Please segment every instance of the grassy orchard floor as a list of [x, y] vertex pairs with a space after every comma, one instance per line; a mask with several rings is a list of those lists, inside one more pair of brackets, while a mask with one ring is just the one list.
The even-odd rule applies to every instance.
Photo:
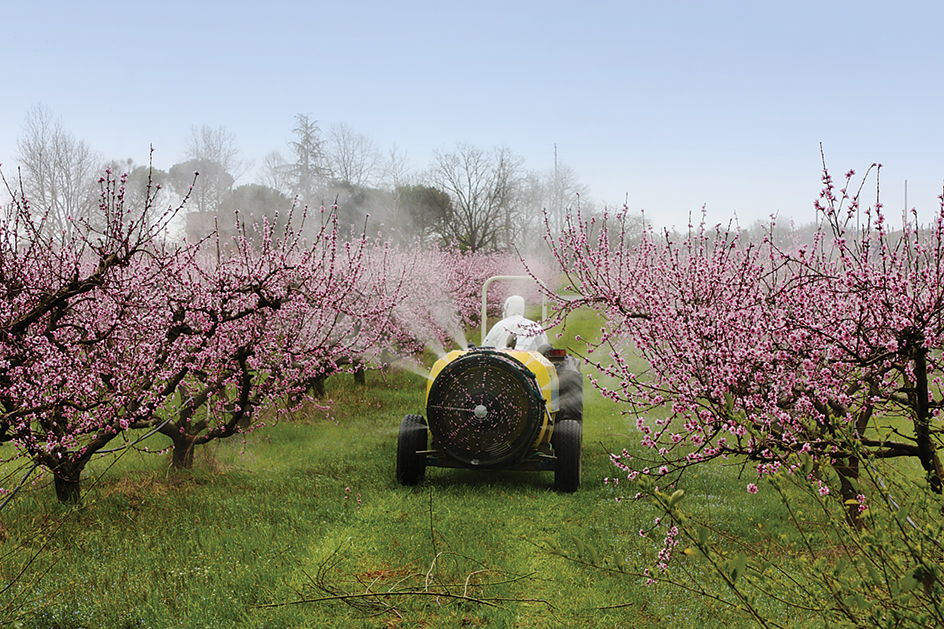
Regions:
[[[619, 552], [631, 563], [654, 557], [660, 541], [639, 537], [660, 513], [648, 501], [615, 501], [629, 491], [601, 481], [615, 475], [606, 451], [636, 448], [630, 420], [586, 386], [583, 486], [575, 495], [559, 495], [550, 490], [553, 473], [480, 473], [430, 468], [426, 482], [415, 488], [400, 487], [394, 479], [396, 430], [404, 414], [422, 412], [425, 378], [395, 370], [385, 377], [369, 372], [367, 387], [357, 387], [344, 375], [328, 380], [328, 393], [336, 402], [329, 418], [316, 411], [249, 435], [245, 446], [236, 439], [203, 448], [191, 473], [169, 474], [167, 457], [131, 452], [107, 470], [108, 458], [97, 462], [86, 476], [84, 506], [74, 511], [55, 504], [53, 488], [45, 481], [18, 496], [1, 515], [8, 539], [0, 547], [0, 580], [7, 585], [25, 567], [25, 572], [0, 599], [0, 624], [10, 618], [14, 592], [31, 612], [21, 626], [64, 629], [82, 627], [730, 627], [751, 625], [718, 605], [671, 586], [646, 587], [639, 578], [584, 565], [548, 552], [551, 544], [572, 551], [575, 537], [592, 546], [606, 559]], [[781, 511], [773, 494], [749, 497], [735, 467], [712, 466], [686, 481], [687, 506], [705, 514], [731, 537], [749, 542], [780, 527]], [[334, 600], [302, 603], [296, 601], [332, 596], [317, 586], [319, 582], [337, 595], [389, 590], [466, 595], [468, 600], [415, 593], [388, 597], [388, 609], [362, 607], [367, 599]], [[586, 336], [593, 323], [588, 318], [567, 329]], [[699, 561], [680, 558], [679, 566], [699, 572]], [[506, 599], [491, 606], [468, 599]]]

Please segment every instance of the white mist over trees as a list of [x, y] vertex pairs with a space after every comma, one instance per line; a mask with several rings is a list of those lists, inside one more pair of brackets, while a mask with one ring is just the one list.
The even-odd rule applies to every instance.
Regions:
[[290, 124], [288, 142], [263, 156], [254, 170], [239, 148], [237, 138], [223, 126], [192, 126], [181, 159], [165, 171], [144, 166], [117, 155], [107, 161], [66, 131], [61, 120], [39, 104], [29, 111], [17, 147], [18, 176], [36, 214], [46, 214], [46, 228], [57, 234], [71, 234], [73, 220], [95, 220], [98, 182], [106, 167], [117, 175], [127, 173], [126, 194], [133, 197], [154, 193], [165, 207], [189, 198], [177, 234], [195, 241], [218, 229], [222, 236], [235, 235], [237, 221], [250, 226], [263, 220], [284, 224], [295, 208], [336, 205], [343, 225], [368, 229], [383, 238], [404, 245], [419, 241], [423, 246], [455, 246], [473, 252], [507, 251], [514, 246], [525, 253], [541, 246], [545, 211], [554, 232], [560, 229], [565, 211], [579, 206], [584, 213], [595, 211], [587, 190], [571, 167], [558, 163], [554, 146], [554, 167], [546, 171], [528, 170], [523, 159], [507, 147], [485, 148], [462, 142], [434, 152], [426, 169], [416, 169], [404, 153], [394, 147], [384, 153], [370, 137], [339, 121], [328, 126], [326, 133], [312, 114], [298, 113]]

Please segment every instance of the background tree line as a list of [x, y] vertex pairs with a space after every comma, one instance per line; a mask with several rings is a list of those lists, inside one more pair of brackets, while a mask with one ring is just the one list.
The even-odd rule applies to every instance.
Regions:
[[[217, 231], [225, 238], [235, 235], [236, 213], [248, 225], [264, 221], [285, 224], [292, 208], [337, 206], [342, 228], [362, 227], [369, 214], [371, 226], [382, 238], [403, 244], [418, 240], [425, 245], [454, 245], [471, 252], [507, 251], [514, 245], [527, 252], [540, 245], [544, 231], [543, 212], [547, 211], [552, 229], [560, 230], [564, 214], [582, 202], [584, 213], [594, 210], [587, 203], [590, 194], [571, 167], [557, 163], [547, 172], [526, 169], [523, 159], [504, 146], [488, 149], [464, 143], [435, 151], [426, 169], [413, 171], [405, 155], [395, 147], [384, 154], [372, 139], [343, 123], [334, 123], [324, 131], [310, 114], [296, 114], [286, 147], [266, 154], [255, 171], [241, 154], [236, 137], [224, 127], [192, 126], [182, 159], [165, 171], [125, 160], [106, 160], [84, 141], [71, 134], [51, 111], [39, 104], [29, 111], [16, 147], [18, 183], [36, 211], [48, 216], [44, 228], [61, 240], [70, 238], [74, 219], [97, 220], [98, 177], [105, 167], [128, 174], [126, 189], [130, 207], [144, 207], [139, 201], [152, 192], [157, 205], [171, 206], [188, 197], [187, 211], [176, 222], [174, 236], [197, 240]], [[255, 181], [240, 184], [253, 174]]]

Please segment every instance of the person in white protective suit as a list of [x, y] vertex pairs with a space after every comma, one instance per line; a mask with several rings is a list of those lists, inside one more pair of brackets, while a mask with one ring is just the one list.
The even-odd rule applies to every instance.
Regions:
[[548, 345], [548, 338], [540, 325], [533, 321], [524, 317], [525, 307], [525, 299], [515, 294], [506, 299], [503, 309], [503, 319], [493, 325], [486, 337], [482, 347], [491, 347], [499, 349], [507, 348], [525, 351], [537, 351], [543, 346]]

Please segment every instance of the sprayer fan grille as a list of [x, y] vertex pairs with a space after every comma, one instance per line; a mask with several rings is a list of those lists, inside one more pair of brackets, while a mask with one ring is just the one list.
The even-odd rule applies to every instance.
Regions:
[[516, 462], [524, 451], [536, 441], [543, 420], [544, 402], [534, 376], [524, 365], [509, 355], [500, 352], [478, 351], [463, 355], [446, 366], [437, 377], [430, 390], [427, 407], [427, 412], [430, 430], [448, 455], [469, 465], [485, 467], [497, 467]]

